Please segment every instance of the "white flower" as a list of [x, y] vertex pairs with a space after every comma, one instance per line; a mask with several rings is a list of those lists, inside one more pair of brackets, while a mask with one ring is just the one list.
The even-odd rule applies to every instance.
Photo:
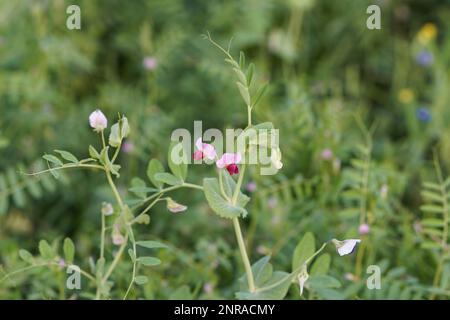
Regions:
[[303, 293], [304, 284], [305, 284], [309, 277], [309, 275], [307, 271], [307, 267], [305, 263], [297, 277], [297, 278], [299, 284], [300, 294], [300, 297]]
[[107, 126], [107, 119], [103, 113], [99, 110], [95, 110], [97, 111], [92, 112], [89, 117], [89, 122], [90, 126], [95, 130], [93, 131], [99, 132], [103, 131]]
[[113, 214], [114, 212], [113, 206], [109, 203], [103, 202], [102, 204], [101, 213], [106, 216], [109, 216]]
[[349, 239], [341, 241], [334, 239], [332, 241], [335, 246], [340, 256], [343, 256], [349, 254], [353, 252], [357, 244], [361, 242], [361, 240], [359, 239]]

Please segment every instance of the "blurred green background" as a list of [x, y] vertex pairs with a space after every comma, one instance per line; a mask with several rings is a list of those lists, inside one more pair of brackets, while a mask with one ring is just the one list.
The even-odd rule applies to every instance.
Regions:
[[[200, 36], [207, 31], [224, 47], [232, 37], [231, 51], [236, 58], [241, 50], [256, 66], [256, 82], [270, 81], [267, 93], [255, 111], [256, 122], [272, 121], [279, 130], [284, 167], [277, 176], [262, 177], [251, 170], [249, 180], [256, 183], [244, 228], [252, 261], [270, 252], [278, 269], [289, 269], [292, 250], [306, 231], [312, 231], [319, 243], [333, 238], [358, 237], [361, 196], [367, 204], [367, 219], [370, 229], [363, 255], [331, 260], [331, 273], [343, 283], [339, 289], [321, 294], [311, 293], [301, 298], [423, 299], [429, 296], [438, 263], [448, 255], [448, 245], [438, 249], [422, 245], [429, 239], [420, 221], [427, 215], [420, 210], [422, 182], [437, 181], [432, 161], [435, 149], [446, 177], [450, 166], [450, 29], [450, 1], [343, 0], [339, 1], [311, 0], [145, 0], [126, 1], [0, 0], [0, 232], [0, 264], [2, 273], [22, 267], [17, 251], [22, 247], [36, 254], [39, 239], [56, 243], [68, 235], [76, 242], [78, 264], [87, 265], [98, 253], [101, 202], [113, 200], [103, 175], [81, 170], [66, 171], [60, 181], [46, 175], [37, 181], [22, 174], [43, 168], [41, 156], [55, 149], [68, 150], [80, 157], [87, 157], [87, 146], [100, 144], [88, 124], [88, 115], [99, 107], [112, 123], [119, 113], [127, 114], [132, 130], [119, 162], [123, 167], [118, 185], [125, 196], [134, 177], [144, 177], [149, 158], [165, 159], [171, 131], [176, 128], [193, 129], [193, 120], [203, 120], [203, 128], [241, 128], [246, 126], [246, 112], [234, 83], [234, 76], [223, 60], [223, 55]], [[190, 208], [182, 215], [173, 215], [161, 204], [151, 212], [151, 225], [138, 227], [140, 237], [165, 241], [172, 248], [158, 253], [164, 264], [148, 271], [151, 282], [133, 292], [133, 297], [166, 299], [175, 292], [196, 298], [232, 298], [242, 270], [231, 224], [211, 213], [201, 193], [183, 189], [173, 197]], [[0, 284], [0, 298], [61, 298], [56, 271], [36, 270]], [[368, 173], [369, 180], [362, 194], [357, 180], [359, 167], [352, 159], [361, 158], [357, 145], [371, 146]], [[383, 271], [382, 290], [368, 290], [365, 286], [366, 266], [376, 263]], [[72, 3], [81, 7], [81, 30], [66, 29], [66, 7]], [[118, 270], [113, 298], [122, 297], [132, 264], [123, 263]], [[366, 8], [373, 3], [381, 6], [381, 30], [368, 30]], [[448, 298], [450, 269], [444, 260], [441, 281], [435, 286], [440, 298]], [[189, 179], [199, 183], [212, 169], [193, 165]], [[298, 290], [293, 287], [288, 298], [299, 299]], [[65, 297], [84, 297], [71, 291]], [[323, 150], [333, 153], [328, 158]]]

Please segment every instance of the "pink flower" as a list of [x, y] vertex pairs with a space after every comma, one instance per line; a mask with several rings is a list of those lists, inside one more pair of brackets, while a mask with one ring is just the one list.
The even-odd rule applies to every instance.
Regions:
[[143, 65], [146, 70], [151, 71], [155, 70], [158, 64], [158, 62], [156, 58], [152, 56], [148, 56], [143, 59]]
[[128, 154], [133, 152], [134, 150], [134, 144], [130, 141], [125, 141], [122, 145], [122, 151]]
[[333, 152], [329, 149], [324, 149], [321, 154], [321, 158], [326, 161], [331, 159], [333, 156]]
[[89, 117], [89, 121], [90, 125], [94, 130], [94, 131], [99, 132], [103, 131], [107, 126], [107, 119], [103, 113], [99, 110], [97, 108], [97, 110], [91, 113]]
[[124, 236], [120, 233], [119, 226], [117, 225], [115, 225], [112, 234], [112, 241], [114, 245], [122, 245], [125, 241], [125, 240]]
[[254, 182], [252, 181], [248, 183], [247, 182], [246, 189], [249, 192], [255, 192], [257, 188], [257, 184]]
[[238, 151], [238, 153], [227, 153], [223, 154], [221, 158], [216, 162], [217, 167], [221, 169], [225, 167], [227, 167], [226, 168], [230, 175], [237, 174], [239, 173], [239, 170], [237, 164], [242, 161], [241, 160], [241, 155]]
[[369, 233], [370, 232], [370, 228], [368, 224], [362, 224], [360, 225], [358, 230], [360, 235], [365, 235]]
[[210, 160], [212, 160], [216, 158], [216, 153], [215, 148], [211, 144], [203, 143], [201, 138], [202, 137], [198, 138], [196, 142], [196, 146], [198, 150], [195, 151], [193, 155], [194, 160], [200, 160], [206, 157]]

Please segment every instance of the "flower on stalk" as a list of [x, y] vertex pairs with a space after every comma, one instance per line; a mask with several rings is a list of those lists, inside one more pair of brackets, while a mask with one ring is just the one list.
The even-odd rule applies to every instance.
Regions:
[[221, 169], [225, 167], [229, 173], [231, 175], [240, 173], [237, 165], [242, 159], [241, 155], [238, 151], [238, 153], [227, 153], [223, 154], [221, 158], [216, 162], [216, 166]]
[[341, 241], [340, 241], [336, 239], [331, 240], [336, 247], [336, 248], [340, 256], [343, 256], [349, 254], [353, 252], [357, 244], [361, 242], [361, 240], [359, 239], [349, 239]]
[[305, 284], [309, 277], [309, 275], [307, 271], [307, 265], [305, 264], [304, 263], [300, 272], [297, 277], [297, 278], [299, 285], [300, 292], [300, 296], [302, 296], [304, 287], [304, 283]]
[[205, 143], [203, 143], [201, 138], [202, 137], [198, 138], [196, 142], [196, 146], [198, 150], [195, 151], [193, 155], [194, 160], [201, 160], [206, 157], [207, 159], [212, 160], [216, 158], [216, 151], [213, 145]]
[[178, 213], [183, 212], [186, 210], [187, 210], [187, 206], [180, 204], [176, 202], [172, 199], [170, 197], [166, 199], [167, 205], [167, 209], [172, 212], [174, 213]]
[[101, 213], [106, 216], [109, 216], [113, 214], [114, 212], [113, 205], [112, 207], [111, 203], [103, 202], [102, 204]]
[[112, 236], [112, 241], [114, 245], [122, 245], [125, 241], [125, 240], [124, 236], [120, 233], [119, 226], [117, 225], [115, 225], [113, 229]]
[[107, 129], [107, 119], [103, 113], [101, 111], [97, 109], [97, 110], [91, 113], [89, 117], [89, 122], [90, 126], [95, 130], [93, 131], [99, 132], [103, 131], [106, 127]]

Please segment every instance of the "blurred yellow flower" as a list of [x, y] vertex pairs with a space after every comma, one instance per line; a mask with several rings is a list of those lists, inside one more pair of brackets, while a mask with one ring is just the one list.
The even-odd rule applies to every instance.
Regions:
[[435, 24], [431, 23], [426, 23], [426, 24], [422, 26], [417, 35], [417, 38], [420, 43], [424, 45], [435, 38], [437, 34], [437, 28]]
[[411, 102], [414, 98], [414, 94], [411, 89], [405, 88], [403, 89], [401, 89], [398, 94], [398, 100], [403, 103], [406, 104]]

